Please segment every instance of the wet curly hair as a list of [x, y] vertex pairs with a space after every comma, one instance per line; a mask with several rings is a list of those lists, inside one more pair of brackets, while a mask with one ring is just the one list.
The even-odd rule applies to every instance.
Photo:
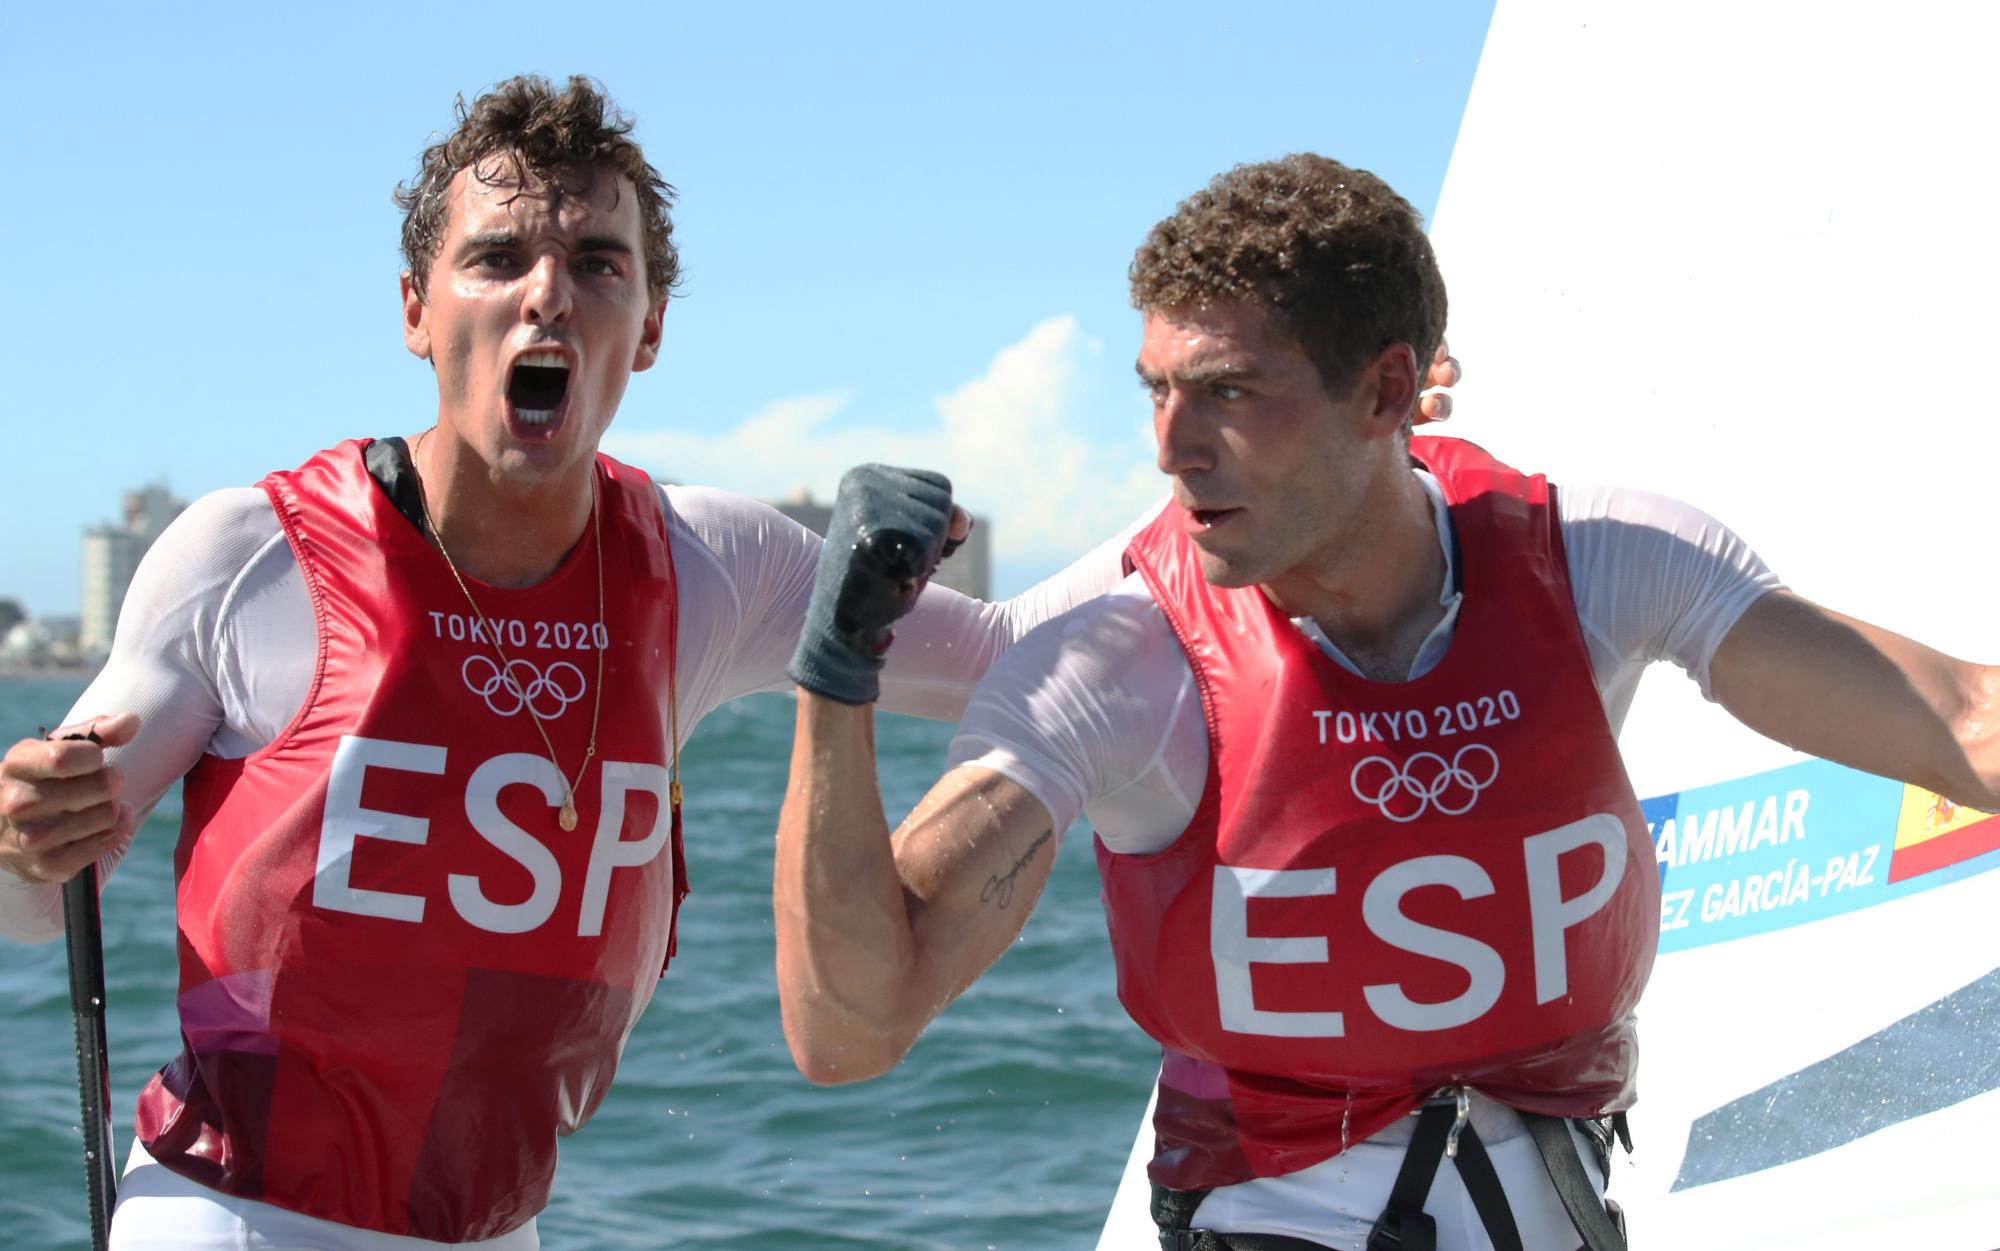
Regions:
[[1329, 395], [1348, 395], [1365, 365], [1392, 343], [1407, 342], [1415, 353], [1420, 380], [1443, 333], [1447, 306], [1445, 288], [1420, 217], [1408, 203], [1377, 176], [1310, 153], [1236, 167], [1218, 176], [1153, 228], [1135, 255], [1129, 273], [1132, 304], [1141, 311], [1200, 306], [1215, 300], [1243, 299], [1268, 307], [1280, 318], [1315, 365]]
[[393, 201], [404, 211], [401, 248], [419, 296], [425, 292], [431, 264], [441, 250], [449, 213], [451, 184], [458, 171], [469, 168], [487, 185], [518, 185], [531, 181], [555, 182], [564, 194], [588, 194], [592, 177], [603, 171], [625, 176], [638, 192], [642, 231], [642, 250], [650, 298], [656, 301], [675, 290], [680, 276], [669, 211], [676, 192], [645, 159], [639, 145], [629, 137], [635, 123], [603, 93], [601, 85], [584, 76], [571, 76], [561, 92], [542, 76], [522, 75], [498, 84], [467, 104], [462, 94], [455, 102], [456, 127], [422, 151], [417, 178], [396, 188]]

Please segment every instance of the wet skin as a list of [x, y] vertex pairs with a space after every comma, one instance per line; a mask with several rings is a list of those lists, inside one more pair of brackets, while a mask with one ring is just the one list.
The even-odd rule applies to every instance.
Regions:
[[[444, 238], [421, 294], [411, 274], [403, 275], [404, 338], [409, 350], [435, 366], [439, 397], [437, 429], [424, 443], [418, 466], [434, 517], [453, 555], [475, 576], [512, 585], [547, 575], [578, 537], [589, 515], [591, 460], [634, 372], [649, 368], [658, 356], [665, 300], [648, 295], [637, 193], [625, 177], [601, 171], [592, 178], [514, 181], [507, 164], [495, 160], [456, 175]], [[552, 352], [568, 367], [566, 384], [547, 421], [532, 423], [509, 397], [509, 385], [524, 356]]]
[[1364, 366], [1345, 394], [1330, 394], [1311, 360], [1279, 320], [1254, 303], [1220, 300], [1203, 307], [1147, 310], [1137, 370], [1153, 401], [1159, 468], [1172, 478], [1174, 499], [1189, 511], [1187, 524], [1205, 579], [1222, 587], [1258, 586], [1287, 617], [1312, 617], [1366, 671], [1397, 672], [1435, 621], [1444, 569], [1428, 499], [1409, 470], [1402, 429], [1418, 398], [1415, 357], [1407, 345], [1392, 345]]

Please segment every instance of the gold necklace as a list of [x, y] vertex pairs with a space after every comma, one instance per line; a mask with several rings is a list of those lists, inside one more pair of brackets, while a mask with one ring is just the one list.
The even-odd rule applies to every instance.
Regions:
[[[564, 775], [541, 717], [524, 697], [522, 705], [535, 725], [551, 764], [566, 788], [558, 820], [564, 832], [573, 832], [579, 823], [573, 797], [590, 760], [594, 757], [602, 693], [603, 659], [608, 638], [604, 630], [604, 586], [598, 500], [593, 464], [591, 518], [597, 577], [598, 618], [592, 641], [598, 643], [593, 708], [588, 745], [573, 780]], [[501, 680], [512, 682], [510, 663], [500, 645], [498, 633], [491, 627], [456, 567], [429, 512], [420, 472], [416, 468], [416, 456], [430, 430], [420, 433], [411, 453], [412, 469], [416, 476], [421, 510], [432, 539], [485, 632], [501, 665]], [[678, 759], [677, 706], [672, 710], [675, 727], [673, 787], [675, 804], [678, 808]], [[670, 704], [676, 703], [676, 692], [670, 691]]]

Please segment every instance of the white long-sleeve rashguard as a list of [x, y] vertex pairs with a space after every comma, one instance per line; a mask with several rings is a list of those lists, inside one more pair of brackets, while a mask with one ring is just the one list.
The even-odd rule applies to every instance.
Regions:
[[[198, 500], [161, 535], [142, 561], [124, 601], [110, 657], [65, 720], [135, 710], [144, 722], [136, 742], [109, 755], [123, 777], [122, 798], [144, 813], [207, 752], [226, 758], [242, 758], [275, 739], [302, 705], [311, 680], [315, 653], [315, 621], [302, 573], [261, 488], [222, 489]], [[767, 505], [711, 487], [662, 487], [679, 596], [677, 691], [683, 744], [704, 715], [737, 696], [789, 688], [786, 671], [810, 597], [821, 539]], [[1143, 519], [1047, 580], [1007, 602], [985, 603], [933, 586], [902, 623], [882, 678], [882, 708], [946, 721], [960, 714], [978, 678], [999, 654], [1031, 627], [1111, 588], [1121, 577], [1121, 548]], [[0, 935], [30, 943], [61, 934], [60, 890], [0, 873]], [[99, 874], [110, 874], [127, 849], [103, 857]]]
[[[135, 742], [108, 755], [125, 779], [121, 797], [144, 815], [207, 752], [226, 758], [244, 757], [278, 737], [306, 699], [316, 655], [315, 621], [304, 578], [264, 491], [253, 487], [220, 490], [197, 501], [155, 541], [128, 589], [108, 662], [70, 711], [68, 722], [133, 709], [144, 721]], [[741, 694], [788, 689], [787, 672], [813, 585], [821, 538], [768, 506], [715, 488], [663, 487], [678, 599], [676, 685], [682, 743], [707, 713]], [[1123, 545], [1144, 518], [1058, 574], [1010, 601], [988, 604], [933, 586], [903, 622], [883, 676], [881, 705], [889, 710], [949, 720], [959, 714], [983, 670], [1027, 629], [1117, 584]], [[123, 1186], [111, 1244], [118, 1251], [308, 1247], [329, 1251], [399, 1251], [447, 1245], [347, 1226], [207, 1189], [153, 1163], [135, 1143]], [[0, 935], [26, 942], [62, 934], [60, 887], [34, 885], [0, 871]], [[471, 1245], [487, 1251], [530, 1251], [540, 1244], [534, 1221], [503, 1236]], [[110, 875], [130, 844], [101, 858], [99, 874]]]
[[[1112, 852], [1141, 855], [1164, 849], [1187, 827], [1205, 786], [1209, 744], [1194, 673], [1144, 580], [1132, 574], [1111, 592], [1031, 632], [997, 662], [975, 693], [949, 750], [949, 767], [976, 765], [1004, 774], [1042, 801], [1059, 836], [1081, 813]], [[1599, 692], [1614, 733], [1622, 726], [1644, 668], [1655, 659], [1675, 662], [1709, 693], [1708, 666], [1718, 644], [1752, 602], [1782, 585], [1745, 542], [1705, 513], [1672, 499], [1613, 487], [1559, 488], [1557, 504], [1572, 594]], [[1360, 1248], [1387, 1202], [1413, 1122], [1402, 1123], [1310, 1169], [1216, 1189], [1195, 1213], [1196, 1226], [1218, 1231], [1288, 1234], [1335, 1248]], [[1577, 1238], [1518, 1116], [1474, 1091], [1473, 1123], [1490, 1150], [1527, 1246], [1571, 1247]], [[1486, 1251], [1491, 1245], [1452, 1166], [1438, 1171], [1427, 1209], [1437, 1220], [1442, 1251]], [[1420, 648], [1410, 677], [1424, 675], [1443, 658], [1454, 635], [1459, 608], [1449, 514], [1435, 478], [1417, 471], [1431, 498], [1447, 572], [1441, 597], [1445, 615]], [[1355, 669], [1309, 618], [1293, 623], [1338, 664]], [[1586, 1169], [1604, 1185], [1586, 1151]]]

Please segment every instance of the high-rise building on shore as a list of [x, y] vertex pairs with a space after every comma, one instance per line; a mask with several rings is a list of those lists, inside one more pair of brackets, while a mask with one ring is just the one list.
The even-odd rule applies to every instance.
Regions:
[[79, 650], [87, 656], [100, 656], [109, 650], [120, 608], [139, 561], [168, 524], [186, 507], [185, 502], [174, 497], [163, 481], [123, 494], [121, 521], [88, 527], [83, 532], [81, 563], [82, 596]]
[[[965, 542], [953, 556], [942, 563], [932, 581], [982, 601], [991, 598], [990, 577], [991, 526], [988, 521], [975, 516], [973, 529]], [[785, 501], [774, 501], [773, 506], [786, 516], [823, 536], [831, 520], [831, 505], [814, 501], [807, 489], [799, 488]]]

